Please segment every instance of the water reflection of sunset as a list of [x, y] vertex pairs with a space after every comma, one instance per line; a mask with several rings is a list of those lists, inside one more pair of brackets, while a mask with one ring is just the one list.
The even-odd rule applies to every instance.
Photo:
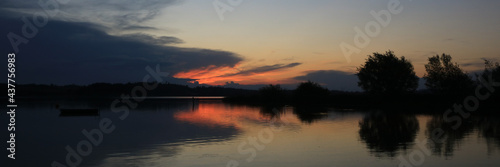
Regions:
[[213, 127], [221, 126], [228, 127], [232, 127], [241, 128], [244, 123], [249, 121], [254, 122], [265, 122], [269, 121], [269, 118], [264, 116], [259, 113], [259, 108], [255, 107], [243, 106], [229, 106], [212, 103], [207, 103], [201, 102], [197, 104], [196, 103], [193, 111], [184, 111], [178, 112], [174, 114], [174, 118], [177, 120], [199, 125]]

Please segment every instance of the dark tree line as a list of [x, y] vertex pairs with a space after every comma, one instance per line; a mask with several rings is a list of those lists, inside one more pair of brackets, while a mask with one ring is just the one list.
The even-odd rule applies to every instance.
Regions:
[[330, 91], [326, 88], [322, 87], [320, 84], [310, 81], [300, 83], [296, 89], [291, 91], [283, 89], [278, 85], [273, 85], [271, 84], [260, 89], [259, 90], [259, 95], [258, 99], [266, 103], [279, 103], [289, 101], [304, 103], [322, 103], [327, 102], [327, 100], [330, 95]]
[[[389, 95], [414, 92], [418, 86], [419, 78], [415, 75], [414, 68], [410, 61], [404, 57], [399, 58], [390, 50], [383, 54], [379, 53], [374, 53], [373, 55], [369, 55], [365, 63], [358, 70], [357, 75], [359, 79], [358, 85], [367, 92], [374, 94], [389, 94]], [[479, 81], [475, 82], [468, 73], [461, 69], [459, 65], [452, 61], [452, 56], [445, 54], [429, 57], [428, 62], [425, 66], [426, 72], [425, 76], [423, 77], [426, 81], [425, 86], [432, 92], [437, 94], [452, 95], [470, 93]], [[500, 66], [498, 63], [494, 64], [492, 62], [485, 60], [485, 70], [480, 76], [496, 81], [500, 81]]]
[[[277, 105], [275, 104], [330, 104], [340, 107], [358, 107], [363, 105], [368, 107], [381, 106], [402, 106], [409, 105], [426, 107], [436, 105], [433, 102], [442, 101], [443, 104], [456, 100], [460, 100], [463, 96], [473, 92], [480, 79], [475, 82], [468, 73], [461, 69], [459, 65], [452, 61], [452, 57], [446, 54], [438, 55], [429, 58], [427, 64], [425, 65], [426, 73], [423, 78], [426, 80], [425, 84], [431, 94], [427, 93], [414, 93], [417, 89], [419, 85], [419, 77], [417, 77], [412, 64], [407, 58], [396, 56], [393, 51], [388, 51], [384, 53], [376, 53], [369, 55], [365, 63], [359, 67], [357, 75], [359, 80], [358, 85], [368, 93], [333, 92], [323, 87], [318, 83], [309, 81], [301, 83], [293, 90], [285, 90], [279, 85], [270, 85], [263, 87], [253, 96], [246, 96], [237, 100], [244, 102], [252, 102]], [[489, 81], [500, 81], [500, 65], [486, 60], [484, 72], [476, 77]]]

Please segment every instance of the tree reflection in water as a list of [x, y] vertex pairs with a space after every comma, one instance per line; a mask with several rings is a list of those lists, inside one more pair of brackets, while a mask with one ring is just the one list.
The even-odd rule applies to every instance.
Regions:
[[[328, 117], [328, 108], [320, 106], [315, 106], [311, 105], [305, 106], [306, 105], [302, 105], [298, 106], [294, 106], [293, 108], [293, 112], [301, 122], [308, 124], [311, 124], [315, 122], [324, 118]], [[271, 119], [275, 119], [279, 120], [281, 115], [283, 115], [286, 107], [284, 106], [262, 106], [260, 112], [264, 117], [267, 117]], [[290, 107], [292, 106], [287, 106]]]
[[[371, 154], [377, 157], [395, 157], [402, 152], [409, 153], [410, 149], [416, 149], [414, 145], [417, 134], [419, 130], [419, 122], [414, 114], [391, 112], [374, 112], [366, 114], [359, 124], [359, 137], [369, 150]], [[452, 128], [457, 122], [446, 122], [441, 114], [436, 114], [426, 123], [425, 134], [428, 141], [427, 147], [432, 151], [433, 155], [440, 156], [451, 157], [454, 153], [468, 137], [476, 137], [486, 142], [489, 155], [494, 151], [500, 150], [500, 117], [494, 116], [477, 115], [463, 120], [460, 126], [456, 129]], [[293, 111], [294, 115], [305, 124], [312, 124], [324, 118], [328, 117], [329, 112], [328, 108], [319, 106], [293, 106]], [[272, 120], [276, 120], [281, 123], [280, 118], [284, 113], [284, 107], [268, 106], [261, 107], [260, 114]], [[442, 133], [440, 140], [432, 140], [431, 133], [438, 128]], [[426, 115], [421, 119], [425, 119]]]
[[477, 121], [478, 123], [478, 128], [480, 133], [480, 137], [483, 137], [486, 141], [488, 148], [488, 152], [490, 155], [493, 149], [491, 148], [496, 148], [500, 149], [500, 118], [498, 117], [483, 117]]
[[270, 105], [260, 106], [260, 114], [265, 117], [271, 119], [269, 120], [275, 119], [279, 120], [282, 115], [283, 115], [285, 110], [284, 107], [285, 106], [276, 106]]
[[[442, 114], [439, 115], [435, 115], [427, 124], [427, 128], [426, 133], [429, 137], [429, 141], [431, 149], [434, 155], [449, 157], [452, 156], [455, 149], [459, 147], [462, 142], [467, 136], [473, 132], [475, 122], [473, 118], [463, 120], [461, 125], [454, 129], [453, 127], [457, 122], [446, 122], [444, 119]], [[430, 137], [433, 132], [437, 130], [443, 133], [439, 138]]]
[[294, 114], [303, 122], [309, 124], [313, 123], [324, 118], [328, 117], [328, 108], [321, 106], [316, 106], [310, 105], [312, 106], [296, 106], [294, 109]]
[[360, 129], [359, 134], [361, 141], [365, 143], [370, 150], [371, 153], [378, 157], [395, 157], [400, 149], [406, 151], [414, 142], [416, 135], [419, 130], [419, 123], [414, 115], [406, 115], [394, 113], [374, 113], [366, 116], [359, 124]]
[[[479, 138], [486, 140], [487, 148], [489, 154], [495, 149], [500, 149], [500, 117], [494, 116], [476, 115], [466, 119], [462, 119], [460, 126], [456, 126], [459, 128], [454, 129], [453, 127], [458, 122], [452, 121], [445, 121], [442, 115], [435, 115], [428, 123], [426, 133], [428, 137], [433, 140], [429, 141], [431, 149], [434, 155], [449, 157], [453, 156], [455, 150], [459, 148], [464, 140], [469, 137], [473, 137], [472, 134], [477, 134]], [[444, 134], [438, 139], [433, 139], [430, 134], [436, 129], [440, 130]]]

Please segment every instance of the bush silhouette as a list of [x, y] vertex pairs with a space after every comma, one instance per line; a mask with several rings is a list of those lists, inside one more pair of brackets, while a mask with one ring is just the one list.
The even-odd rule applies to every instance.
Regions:
[[459, 94], [466, 93], [474, 87], [474, 83], [467, 73], [462, 70], [457, 63], [452, 63], [452, 58], [450, 55], [442, 54], [441, 56], [437, 55], [429, 58], [429, 62], [425, 66], [427, 74], [423, 77], [427, 80], [426, 81], [425, 85], [432, 91], [436, 93], [449, 94]]
[[481, 76], [478, 76], [478, 78], [482, 77], [481, 80], [489, 81], [492, 80], [493, 82], [497, 82], [500, 81], [500, 65], [498, 62], [494, 63], [490, 61], [486, 60], [485, 61], [485, 68]]
[[298, 103], [299, 102], [313, 103], [324, 102], [329, 97], [330, 93], [329, 89], [324, 88], [317, 83], [309, 81], [308, 82], [304, 82], [300, 84], [299, 85], [295, 90], [294, 92], [294, 96]]
[[275, 85], [269, 84], [271, 85], [265, 86], [259, 89], [259, 93], [261, 97], [264, 102], [273, 103], [279, 102], [283, 100], [284, 96], [284, 91], [281, 87], [280, 85]]
[[500, 83], [500, 65], [498, 62], [494, 63], [490, 61], [486, 60], [485, 61], [485, 68], [482, 74], [480, 75], [476, 75], [477, 77], [477, 84], [482, 85], [483, 89], [487, 89], [491, 93], [491, 97], [488, 94], [488, 98], [492, 98], [491, 104], [490, 102], [490, 107], [495, 108], [495, 106], [498, 106], [496, 101], [500, 100], [500, 95], [499, 90], [494, 90], [496, 89], [492, 87], [500, 86], [500, 85], [497, 84]]
[[358, 85], [364, 90], [371, 93], [378, 94], [395, 94], [402, 93], [411, 92], [415, 91], [418, 86], [418, 82], [419, 78], [415, 74], [413, 65], [404, 57], [398, 58], [395, 56], [393, 51], [387, 51], [385, 54], [375, 53], [369, 56], [364, 65], [358, 68], [358, 72], [357, 75], [359, 80]]

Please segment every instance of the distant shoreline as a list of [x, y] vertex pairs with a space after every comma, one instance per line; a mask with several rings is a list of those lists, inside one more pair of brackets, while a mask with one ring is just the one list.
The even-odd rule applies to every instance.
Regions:
[[[366, 109], [413, 110], [445, 110], [451, 107], [455, 104], [462, 104], [464, 100], [470, 94], [459, 94], [451, 95], [435, 94], [424, 91], [397, 95], [377, 95], [359, 92], [351, 92], [329, 91], [329, 95], [321, 95], [313, 94], [306, 96], [297, 96], [293, 90], [284, 90], [280, 93], [272, 94], [264, 94], [256, 90], [250, 90], [219, 87], [197, 87], [193, 88], [183, 85], [160, 83], [154, 91], [150, 91], [145, 95], [146, 99], [153, 100], [220, 100], [226, 103], [263, 106], [281, 106], [285, 105], [298, 106], [324, 106], [342, 109]], [[72, 85], [60, 86], [50, 85], [20, 84], [17, 86], [18, 92], [16, 95], [17, 101], [30, 100], [44, 100], [56, 99], [79, 100], [100, 100], [120, 98], [124, 93], [129, 92], [135, 85], [142, 85], [142, 83], [112, 84], [105, 83], [99, 83], [85, 86]], [[480, 109], [495, 111], [500, 109], [498, 102], [500, 98], [498, 94], [492, 94], [492, 96], [480, 104]]]

